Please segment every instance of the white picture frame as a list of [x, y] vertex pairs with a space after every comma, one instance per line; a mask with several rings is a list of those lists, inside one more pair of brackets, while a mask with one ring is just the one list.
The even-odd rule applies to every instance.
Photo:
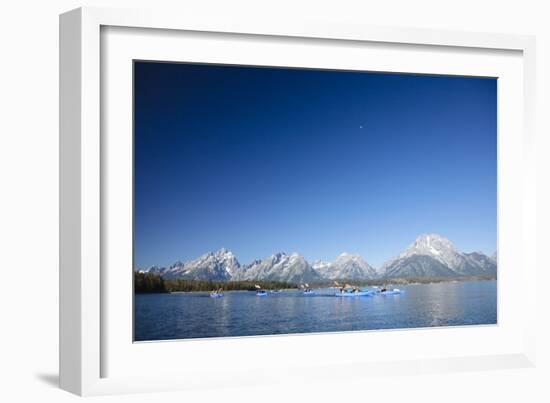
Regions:
[[[514, 281], [536, 277], [535, 143], [534, 144], [535, 38], [518, 35], [353, 26], [318, 21], [291, 22], [248, 20], [216, 21], [144, 10], [81, 8], [60, 16], [60, 387], [80, 395], [203, 388], [238, 384], [242, 386], [273, 382], [307, 382], [369, 375], [522, 367], [535, 365], [535, 314], [520, 314], [520, 308], [507, 298]], [[132, 226], [123, 210], [129, 206], [113, 204], [113, 200], [128, 200], [128, 154], [124, 150], [132, 146], [124, 135], [112, 135], [113, 127], [128, 133], [129, 91], [124, 69], [132, 58], [178, 60], [172, 51], [187, 33], [193, 33], [186, 49], [194, 49], [193, 61], [271, 64], [279, 56], [281, 65], [318, 63], [326, 67], [327, 61], [314, 61], [298, 57], [284, 61], [278, 46], [326, 46], [336, 53], [347, 46], [356, 49], [351, 52], [342, 51], [339, 60], [349, 64], [363, 46], [394, 46], [395, 54], [386, 53], [389, 64], [369, 65], [374, 70], [420, 71], [434, 74], [461, 74], [470, 72], [501, 77], [505, 83], [499, 91], [499, 326], [474, 329], [421, 329], [408, 332], [356, 332], [338, 335], [296, 335], [133, 345], [127, 336], [131, 322], [131, 303], [123, 298], [113, 298], [108, 283], [117, 282], [131, 291], [131, 283], [108, 270], [114, 259], [110, 246], [112, 242], [128, 245], [128, 226]], [[305, 367], [288, 359], [277, 363], [277, 355], [284, 348], [312, 352], [321, 345], [328, 348], [342, 342], [353, 348], [366, 340], [381, 343], [392, 338], [397, 343], [414, 343], [419, 346], [416, 355], [399, 350], [383, 358], [372, 351], [364, 358], [355, 356], [352, 359], [313, 360]], [[261, 353], [272, 357], [270, 368], [234, 366], [213, 371], [201, 364], [200, 357], [210, 353], [227, 361], [238, 357], [230, 352]], [[217, 53], [216, 58], [196, 49], [208, 49], [206, 41], [197, 46], [191, 42], [215, 34], [215, 42], [229, 44], [236, 37], [243, 43], [243, 50], [233, 43], [232, 54]], [[401, 63], [399, 52], [423, 52], [430, 68]], [[269, 55], [260, 60], [261, 51], [248, 58], [246, 46], [252, 46], [242, 37], [256, 43], [267, 41], [274, 47]], [[534, 292], [521, 299], [521, 312], [535, 312], [535, 294]], [[461, 346], [447, 352], [443, 344], [454, 338], [461, 340]], [[185, 365], [167, 356], [177, 350], [187, 357]], [[109, 162], [114, 154], [122, 157], [122, 171]], [[132, 45], [132, 37], [140, 36], [140, 51]], [[432, 52], [447, 54], [441, 63]], [[136, 361], [155, 369], [156, 377]], [[337, 62], [331, 68], [350, 67]], [[471, 66], [461, 60], [476, 59]], [[316, 53], [312, 51], [309, 58], [316, 60]], [[522, 268], [512, 273], [510, 267]]]

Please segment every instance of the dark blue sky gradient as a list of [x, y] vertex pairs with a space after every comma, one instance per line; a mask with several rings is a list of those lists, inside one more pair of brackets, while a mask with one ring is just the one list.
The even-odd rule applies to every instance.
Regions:
[[496, 247], [496, 79], [288, 69], [135, 62], [135, 266], [166, 265], [224, 247], [232, 250], [243, 264], [279, 251], [300, 252], [309, 260], [322, 259], [331, 260], [343, 251], [359, 253], [374, 266], [397, 254], [421, 233], [438, 233], [450, 239], [461, 251], [481, 250], [491, 255]]

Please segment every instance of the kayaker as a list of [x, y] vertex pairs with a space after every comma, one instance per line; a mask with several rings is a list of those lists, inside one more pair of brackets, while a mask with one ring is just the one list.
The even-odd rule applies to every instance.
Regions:
[[338, 288], [339, 292], [342, 293], [345, 291], [345, 286], [343, 286], [336, 281], [334, 281], [334, 285]]
[[346, 283], [344, 287], [344, 291], [350, 293], [354, 293], [356, 291], [357, 287], [355, 286], [349, 285], [351, 284]]

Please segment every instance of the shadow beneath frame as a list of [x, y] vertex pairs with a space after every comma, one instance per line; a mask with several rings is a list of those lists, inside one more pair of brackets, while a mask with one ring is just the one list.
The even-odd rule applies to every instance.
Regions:
[[59, 376], [58, 374], [50, 373], [39, 373], [35, 374], [35, 377], [44, 383], [50, 386], [55, 387], [59, 387]]

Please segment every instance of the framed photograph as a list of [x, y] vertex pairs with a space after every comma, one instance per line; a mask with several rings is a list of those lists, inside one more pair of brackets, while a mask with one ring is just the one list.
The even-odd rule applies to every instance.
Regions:
[[537, 269], [533, 254], [536, 218], [533, 149], [534, 38], [528, 36], [347, 26], [313, 21], [298, 25], [259, 21], [214, 22], [147, 12], [85, 8], [63, 14], [60, 19], [60, 203], [60, 381], [63, 388], [82, 395], [257, 384], [268, 382], [313, 382], [385, 372], [389, 374], [533, 366], [535, 291], [528, 286]]
[[[496, 238], [497, 199], [497, 78], [210, 64], [157, 62], [136, 60], [134, 64], [134, 201], [134, 341], [148, 341], [384, 329], [497, 324], [497, 269]], [[429, 231], [448, 234], [471, 252], [464, 252], [446, 237]], [[407, 237], [408, 248], [399, 251]]]

